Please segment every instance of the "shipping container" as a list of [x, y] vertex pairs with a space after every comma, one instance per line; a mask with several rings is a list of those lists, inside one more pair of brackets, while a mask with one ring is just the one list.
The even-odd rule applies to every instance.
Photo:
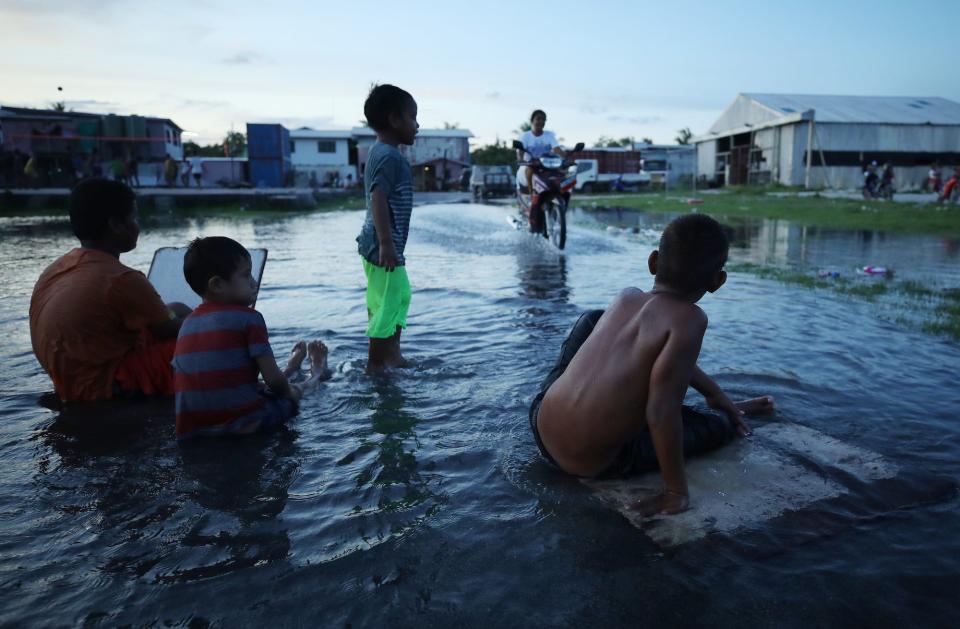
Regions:
[[248, 157], [255, 159], [290, 159], [290, 141], [289, 130], [278, 124], [247, 124], [247, 135]]
[[256, 187], [261, 188], [278, 188], [285, 186], [287, 174], [290, 170], [290, 164], [289, 160], [279, 159], [249, 158], [249, 167], [250, 183]]
[[93, 149], [98, 147], [97, 135], [100, 135], [99, 121], [95, 119], [91, 120], [86, 120], [77, 121], [76, 128], [77, 135], [83, 138], [80, 142], [80, 150], [87, 153], [92, 152]]
[[146, 121], [145, 117], [132, 115], [125, 117], [125, 126], [126, 136], [132, 138], [146, 138]]
[[124, 117], [112, 114], [107, 115], [102, 117], [103, 127], [103, 135], [108, 139], [121, 138], [125, 137], [125, 122]]
[[621, 149], [594, 149], [585, 150], [575, 155], [575, 159], [597, 159], [600, 174], [614, 173], [639, 173], [641, 153], [637, 151]]

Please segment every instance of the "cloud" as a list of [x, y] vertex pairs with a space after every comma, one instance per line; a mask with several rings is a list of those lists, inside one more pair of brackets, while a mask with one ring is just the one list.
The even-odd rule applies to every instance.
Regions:
[[262, 63], [266, 62], [266, 58], [262, 55], [254, 51], [243, 50], [221, 60], [222, 63], [229, 65], [251, 65], [257, 63]]
[[606, 119], [607, 121], [616, 123], [623, 122], [635, 125], [649, 125], [658, 123], [664, 120], [661, 116], [651, 115], [653, 116], [633, 116], [609, 115]]
[[594, 104], [580, 104], [579, 110], [581, 113], [589, 115], [600, 115], [606, 113], [609, 109], [605, 106]]
[[333, 116], [295, 117], [283, 116], [272, 118], [260, 116], [261, 121], [269, 123], [279, 122], [289, 129], [295, 129], [303, 127], [308, 127], [317, 130], [344, 130], [343, 125], [335, 123]]
[[103, 109], [115, 109], [120, 106], [118, 103], [111, 101], [107, 101], [91, 99], [83, 99], [79, 100], [63, 100], [68, 109], [73, 109], [78, 110], [82, 108]]
[[59, 17], [67, 14], [78, 17], [91, 17], [95, 14], [103, 12], [119, 4], [119, 0], [100, 0], [96, 2], [71, 0], [4, 0], [0, 5], [0, 13], [7, 13], [26, 15], [41, 15], [54, 14]]
[[211, 109], [227, 107], [231, 105], [230, 101], [220, 100], [188, 99], [181, 99], [178, 106], [185, 108], [200, 108]]
[[488, 100], [499, 100], [502, 96], [500, 92], [498, 91], [492, 91], [494, 92], [485, 93], [484, 98]]

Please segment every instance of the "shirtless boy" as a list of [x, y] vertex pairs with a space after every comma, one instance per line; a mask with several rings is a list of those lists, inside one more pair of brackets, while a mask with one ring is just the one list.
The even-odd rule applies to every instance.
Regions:
[[[705, 215], [691, 214], [672, 221], [664, 232], [658, 249], [649, 254], [648, 266], [656, 281], [648, 293], [635, 288], [623, 289], [606, 311], [595, 311], [582, 316], [565, 342], [560, 359], [531, 407], [531, 426], [542, 454], [563, 471], [579, 477], [623, 476], [659, 466], [663, 479], [663, 490], [636, 506], [646, 515], [657, 513], [677, 513], [689, 507], [689, 495], [683, 458], [720, 447], [736, 434], [749, 435], [749, 429], [741, 417], [746, 412], [771, 411], [774, 401], [768, 396], [734, 404], [696, 364], [708, 318], [695, 303], [707, 292], [715, 292], [725, 283], [728, 242], [721, 225]], [[682, 404], [689, 385], [705, 396], [708, 405], [723, 415], [702, 414]]]

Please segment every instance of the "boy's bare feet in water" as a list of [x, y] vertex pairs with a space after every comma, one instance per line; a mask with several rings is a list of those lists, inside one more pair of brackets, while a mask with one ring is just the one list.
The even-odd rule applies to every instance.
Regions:
[[311, 373], [309, 378], [303, 382], [297, 385], [303, 395], [305, 395], [316, 389], [320, 381], [328, 379], [330, 375], [327, 365], [328, 349], [324, 343], [320, 341], [311, 341], [305, 345], [307, 354], [309, 355], [311, 362]]
[[329, 350], [322, 341], [313, 341], [306, 345], [306, 350], [310, 357], [311, 363], [311, 377], [324, 376], [328, 371], [327, 362]]
[[741, 411], [746, 414], [764, 414], [773, 412], [776, 408], [773, 396], [762, 396], [737, 402], [734, 405]]
[[374, 373], [382, 371], [388, 368], [405, 367], [409, 365], [408, 361], [402, 356], [400, 349], [400, 339], [401, 329], [398, 325], [397, 331], [392, 337], [386, 338], [370, 338], [367, 369], [367, 373]]
[[299, 341], [294, 346], [291, 352], [291, 355], [287, 365], [283, 372], [285, 377], [289, 378], [298, 371], [300, 370], [303, 361], [307, 354], [307, 344], [303, 341]]

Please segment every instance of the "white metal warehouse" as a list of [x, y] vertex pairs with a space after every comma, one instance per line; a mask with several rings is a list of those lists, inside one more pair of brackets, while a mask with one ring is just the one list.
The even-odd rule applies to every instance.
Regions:
[[937, 97], [893, 97], [771, 94], [739, 94], [706, 134], [692, 138], [697, 147], [697, 178], [721, 185], [778, 182], [785, 185], [838, 188], [858, 188], [862, 185], [864, 165], [872, 161], [892, 163], [896, 176], [896, 187], [901, 190], [921, 187], [932, 163], [939, 163], [946, 173], [953, 165], [960, 165], [960, 103]]

